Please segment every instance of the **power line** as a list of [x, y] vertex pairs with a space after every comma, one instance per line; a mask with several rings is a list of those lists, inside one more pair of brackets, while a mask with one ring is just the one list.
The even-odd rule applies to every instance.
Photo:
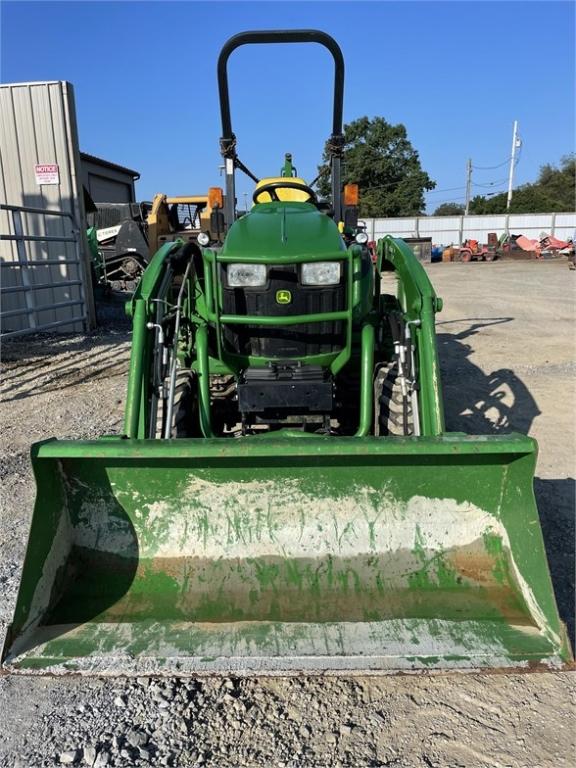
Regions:
[[465, 189], [465, 187], [461, 186], [459, 187], [451, 188], [447, 188], [435, 190], [431, 190], [431, 191], [424, 193], [427, 194], [433, 194], [442, 193], [450, 191], [455, 191], [463, 189]]
[[[517, 149], [521, 150], [521, 142], [517, 135], [517, 122], [515, 120], [511, 154], [506, 160], [498, 164], [491, 166], [481, 166], [473, 165], [471, 159], [468, 159], [466, 169], [466, 180], [465, 213], [469, 213], [471, 195], [473, 187], [480, 190], [489, 189], [494, 190], [501, 186], [508, 180], [508, 197], [507, 210], [509, 209], [512, 192], [512, 182], [514, 171], [520, 159], [521, 152], [516, 153]], [[508, 179], [498, 179], [490, 181], [480, 182], [472, 182], [472, 176], [473, 169], [483, 171], [494, 170], [503, 167], [509, 163], [510, 168]], [[492, 192], [484, 192], [484, 197], [493, 196], [497, 194], [502, 194], [501, 190]]]
[[466, 196], [459, 196], [457, 197], [453, 197], [445, 200], [439, 201], [434, 201], [434, 205], [438, 206], [443, 204], [446, 203], [454, 202], [460, 200], [466, 200]]
[[473, 165], [474, 170], [493, 170], [501, 167], [506, 165], [510, 162], [511, 158], [511, 156], [509, 156], [506, 160], [501, 163], [497, 165], [491, 166], [479, 166]]
[[[442, 194], [451, 191], [457, 191], [466, 189], [465, 185], [460, 187], [436, 189], [424, 192], [425, 195]], [[367, 192], [390, 188], [400, 185], [403, 182], [399, 181], [400, 182], [395, 182], [385, 185], [370, 187], [362, 190], [363, 193]], [[503, 183], [508, 179], [500, 179], [492, 182], [482, 183], [473, 183], [472, 186], [477, 187], [489, 187], [498, 184]]]
[[[364, 193], [392, 188], [401, 185], [404, 179], [398, 181], [387, 183], [389, 184], [375, 186], [367, 188], [361, 191]], [[449, 188], [436, 189], [424, 192], [425, 195], [441, 194], [452, 191], [457, 191], [466, 189], [468, 185]], [[472, 182], [471, 187], [489, 188], [507, 181], [507, 178], [486, 182], [480, 183]], [[514, 167], [516, 167], [520, 159], [521, 151], [521, 147], [515, 160]], [[510, 157], [506, 162], [498, 165], [499, 166], [485, 167], [484, 169], [498, 168], [510, 161]], [[471, 168], [478, 169], [481, 167], [472, 165]], [[466, 199], [465, 197], [455, 199]]]
[[[474, 170], [492, 170], [497, 169], [506, 165], [509, 164], [512, 159], [512, 154], [506, 160], [501, 163], [497, 165], [491, 166], [479, 166], [473, 165]], [[515, 166], [517, 165], [520, 159], [521, 151], [521, 145], [519, 151], [515, 160]]]
[[377, 190], [386, 189], [392, 187], [397, 187], [405, 181], [405, 178], [397, 181], [388, 183], [388, 184], [370, 187], [365, 189], [360, 188], [362, 192], [368, 192]]
[[[405, 180], [399, 180], [401, 181], [394, 182], [384, 185], [371, 187], [364, 189], [360, 188], [362, 192], [366, 192], [394, 187], [398, 186]], [[425, 191], [425, 194], [435, 194], [464, 189], [464, 187], [460, 186], [461, 187], [438, 189], [431, 190], [429, 191]]]
[[[492, 170], [497, 169], [506, 165], [509, 164], [512, 159], [512, 156], [509, 156], [506, 160], [501, 163], [497, 165], [491, 166], [479, 166], [473, 165], [474, 170]], [[515, 166], [517, 165], [520, 159], [521, 151], [521, 147], [515, 159]]]
[[473, 183], [473, 186], [477, 187], [481, 187], [488, 188], [497, 185], [502, 184], [507, 182], [507, 178], [502, 178], [504, 179], [495, 180], [490, 182], [482, 183]]
[[[445, 203], [449, 203], [456, 202], [461, 200], [464, 201], [466, 200], [466, 196], [459, 196], [457, 197], [453, 197], [440, 201], [434, 201], [434, 205], [438, 207]], [[483, 197], [489, 197], [494, 196], [505, 193], [501, 191], [497, 192], [486, 193]]]

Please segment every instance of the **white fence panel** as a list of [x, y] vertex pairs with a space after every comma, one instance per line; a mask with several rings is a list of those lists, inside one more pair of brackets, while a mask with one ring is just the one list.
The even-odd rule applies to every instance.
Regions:
[[534, 215], [526, 214], [522, 215], [518, 214], [510, 214], [508, 223], [509, 231], [513, 234], [523, 234], [529, 238], [539, 238], [541, 232], [544, 231], [548, 234], [551, 234], [552, 224], [552, 215], [544, 215], [538, 214]]
[[431, 237], [434, 245], [460, 244], [466, 239], [475, 239], [483, 243], [487, 242], [488, 233], [494, 232], [499, 236], [506, 233], [523, 234], [530, 239], [539, 238], [541, 232], [554, 235], [560, 239], [574, 238], [576, 230], [576, 213], [546, 213], [542, 214], [516, 214], [452, 216], [440, 217], [417, 217], [364, 219], [371, 239], [376, 240], [388, 234], [398, 237]]
[[448, 216], [435, 218], [429, 217], [422, 217], [418, 218], [419, 224], [418, 228], [420, 237], [432, 237], [433, 243], [439, 242], [439, 238], [444, 237], [447, 233], [450, 238], [450, 242], [455, 242], [459, 240], [462, 226], [461, 216]]
[[416, 217], [408, 217], [410, 218], [372, 219], [364, 219], [367, 225], [367, 229], [372, 239], [376, 240], [389, 233], [390, 228], [393, 228], [398, 237], [414, 237], [416, 229]]

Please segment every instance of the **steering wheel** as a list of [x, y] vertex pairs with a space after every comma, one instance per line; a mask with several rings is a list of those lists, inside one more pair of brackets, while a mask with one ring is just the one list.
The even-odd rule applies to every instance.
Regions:
[[307, 185], [301, 183], [288, 180], [281, 180], [268, 183], [255, 190], [252, 198], [254, 203], [258, 203], [258, 198], [262, 193], [266, 192], [270, 195], [272, 202], [283, 202], [278, 198], [277, 189], [282, 188], [295, 189], [306, 193], [310, 196], [308, 201], [314, 205], [318, 204], [317, 196], [313, 189]]

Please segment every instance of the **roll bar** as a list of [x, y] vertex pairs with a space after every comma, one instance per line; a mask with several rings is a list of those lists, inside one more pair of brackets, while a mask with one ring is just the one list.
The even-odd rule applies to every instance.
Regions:
[[226, 181], [226, 194], [225, 215], [227, 227], [233, 223], [235, 216], [235, 195], [234, 172], [235, 167], [243, 167], [236, 154], [236, 138], [233, 132], [231, 120], [227, 68], [228, 59], [232, 52], [242, 45], [274, 43], [318, 43], [329, 50], [334, 60], [334, 89], [332, 134], [329, 141], [332, 181], [332, 199], [335, 219], [339, 220], [341, 216], [341, 159], [344, 142], [342, 131], [344, 75], [344, 64], [342, 52], [335, 40], [324, 31], [306, 30], [270, 30], [242, 32], [230, 38], [224, 45], [219, 55], [217, 69], [219, 96], [222, 126], [221, 151], [225, 159]]

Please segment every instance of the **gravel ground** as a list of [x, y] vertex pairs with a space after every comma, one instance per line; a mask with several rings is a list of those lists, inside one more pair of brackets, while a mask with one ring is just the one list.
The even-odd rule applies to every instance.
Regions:
[[[97, 766], [307, 766], [398, 766], [402, 768], [444, 766], [529, 768], [572, 765], [575, 748], [574, 673], [558, 673], [425, 676], [249, 679], [100, 679], [0, 676], [0, 766], [27, 768], [58, 765]], [[564, 262], [518, 263], [432, 265], [428, 270], [445, 304], [438, 326], [448, 429], [487, 434], [517, 430], [535, 435], [541, 447], [535, 486], [559, 608], [574, 637], [574, 277]], [[5, 343], [3, 351], [3, 400], [0, 406], [2, 487], [0, 559], [0, 642], [13, 608], [35, 489], [28, 461], [29, 443], [49, 437], [91, 438], [121, 430], [130, 330], [107, 309], [107, 326], [88, 338], [55, 336]]]

